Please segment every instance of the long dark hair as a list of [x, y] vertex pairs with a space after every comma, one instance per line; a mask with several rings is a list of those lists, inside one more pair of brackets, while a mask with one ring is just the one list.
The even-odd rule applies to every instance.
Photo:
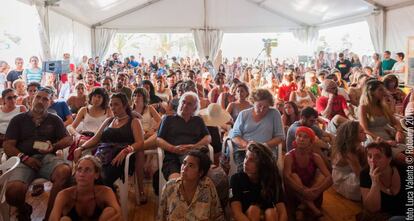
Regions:
[[109, 100], [109, 96], [107, 92], [104, 88], [98, 87], [99, 88], [94, 88], [88, 96], [88, 103], [90, 104], [93, 96], [98, 95], [102, 96], [103, 100], [101, 105], [99, 106], [104, 110], [106, 110], [108, 108]]
[[261, 197], [267, 201], [271, 201], [272, 199], [279, 198], [280, 193], [279, 192], [279, 188], [281, 184], [281, 180], [277, 166], [276, 162], [270, 149], [262, 144], [257, 142], [253, 142], [248, 145], [247, 149], [254, 154], [257, 171], [259, 179], [259, 182], [261, 186]]
[[142, 83], [143, 87], [145, 85], [149, 85], [150, 89], [149, 92], [148, 90], [149, 96], [150, 104], [157, 103], [161, 102], [161, 98], [160, 98], [155, 94], [155, 90], [154, 86], [151, 81], [147, 80], [143, 80]]
[[127, 115], [132, 116], [131, 114], [132, 110], [131, 112], [131, 107], [129, 105], [127, 97], [124, 93], [114, 93], [113, 95], [112, 93], [111, 99], [116, 98], [120, 99], [124, 107], [125, 105], [126, 107], [126, 111]]
[[296, 103], [291, 101], [289, 101], [284, 104], [284, 105], [289, 104], [287, 105], [291, 105], [291, 107], [292, 107], [294, 111], [295, 119], [294, 118], [292, 123], [291, 120], [291, 116], [287, 114], [285, 108], [283, 108], [283, 113], [282, 113], [285, 117], [286, 118], [286, 122], [283, 122], [287, 124], [285, 125], [290, 125], [294, 123], [295, 121], [299, 120], [300, 116], [300, 113], [298, 107]]
[[[141, 95], [143, 98], [143, 103], [144, 105], [143, 112], [149, 103], [149, 95], [148, 91], [145, 88], [139, 87], [135, 89], [132, 95], [132, 97], [134, 97], [138, 95]], [[134, 111], [135, 107], [135, 103], [134, 102], [132, 108]], [[141, 114], [143, 114], [142, 112]]]

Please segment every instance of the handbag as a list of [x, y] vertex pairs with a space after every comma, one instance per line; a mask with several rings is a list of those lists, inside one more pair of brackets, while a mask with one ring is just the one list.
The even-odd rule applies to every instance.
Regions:
[[127, 144], [119, 143], [100, 143], [97, 148], [95, 155], [97, 157], [101, 160], [103, 166], [104, 165], [109, 165], [116, 156]]

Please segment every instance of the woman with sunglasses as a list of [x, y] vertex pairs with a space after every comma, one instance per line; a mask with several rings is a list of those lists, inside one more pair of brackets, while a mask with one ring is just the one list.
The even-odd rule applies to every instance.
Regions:
[[[0, 108], [0, 147], [2, 147], [2, 143], [8, 126], [11, 119], [18, 114], [24, 112], [26, 112], [26, 107], [22, 105], [16, 105], [16, 100], [18, 96], [17, 95], [15, 90], [10, 88], [9, 88], [2, 91], [2, 99], [3, 103]], [[0, 153], [2, 153], [2, 148], [0, 148], [1, 149]]]

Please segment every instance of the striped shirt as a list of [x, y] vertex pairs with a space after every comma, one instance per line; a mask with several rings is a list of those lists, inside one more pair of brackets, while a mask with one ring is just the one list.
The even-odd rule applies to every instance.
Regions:
[[26, 83], [28, 84], [32, 82], [36, 82], [41, 83], [42, 77], [42, 69], [38, 68], [39, 69], [25, 69], [24, 73], [26, 76], [27, 81]]

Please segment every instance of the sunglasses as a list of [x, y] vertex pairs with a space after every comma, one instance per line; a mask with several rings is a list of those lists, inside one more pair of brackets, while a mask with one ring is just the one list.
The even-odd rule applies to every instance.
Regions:
[[15, 95], [16, 96], [7, 96], [6, 99], [9, 100], [17, 99], [19, 97]]

